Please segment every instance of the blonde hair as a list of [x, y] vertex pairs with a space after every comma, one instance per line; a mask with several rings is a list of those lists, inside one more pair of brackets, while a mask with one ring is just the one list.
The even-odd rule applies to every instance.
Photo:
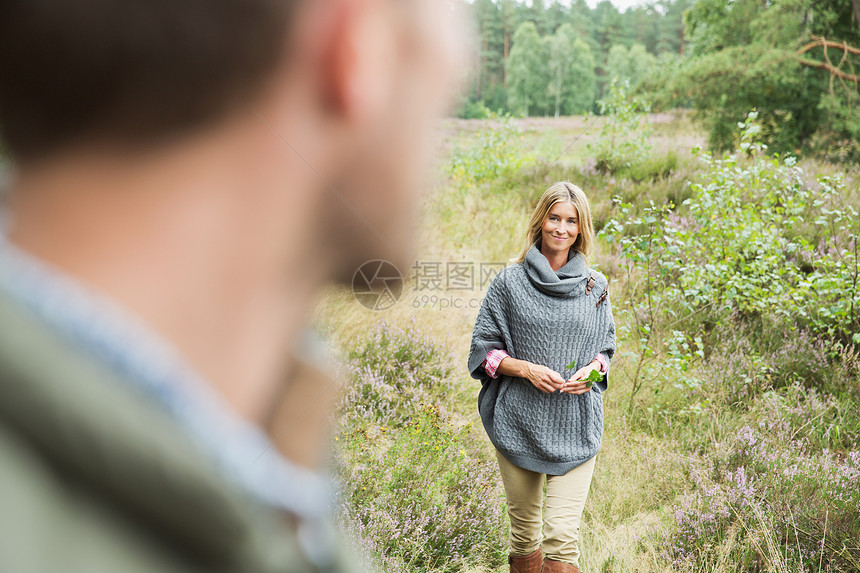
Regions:
[[536, 206], [530, 219], [524, 248], [513, 262], [523, 263], [530, 248], [535, 245], [540, 246], [543, 224], [551, 208], [559, 202], [570, 202], [576, 210], [578, 219], [579, 233], [571, 249], [580, 252], [588, 263], [594, 239], [594, 232], [588, 199], [582, 189], [572, 183], [565, 181], [553, 184], [543, 194]]

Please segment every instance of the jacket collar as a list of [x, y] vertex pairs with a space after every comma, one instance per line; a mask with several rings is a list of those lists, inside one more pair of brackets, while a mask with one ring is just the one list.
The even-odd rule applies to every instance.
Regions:
[[118, 508], [149, 528], [154, 537], [167, 539], [203, 562], [228, 563], [240, 560], [252, 541], [252, 522], [264, 509], [232, 483], [227, 482], [211, 460], [155, 402], [136, 392], [110, 369], [81, 352], [15, 303], [0, 289], [0, 409], [0, 425], [13, 432], [56, 469], [64, 481], [91, 490], [94, 497]]

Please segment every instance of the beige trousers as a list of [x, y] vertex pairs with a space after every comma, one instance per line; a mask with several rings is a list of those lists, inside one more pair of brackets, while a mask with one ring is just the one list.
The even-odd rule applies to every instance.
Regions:
[[[526, 555], [536, 550], [541, 544], [541, 529], [544, 528], [542, 548], [545, 557], [579, 566], [579, 533], [581, 517], [592, 479], [596, 456], [561, 476], [547, 475], [530, 471], [516, 466], [495, 450], [506, 494], [508, 512], [511, 524], [511, 553], [515, 555]], [[545, 508], [542, 513], [544, 482], [546, 486]]]

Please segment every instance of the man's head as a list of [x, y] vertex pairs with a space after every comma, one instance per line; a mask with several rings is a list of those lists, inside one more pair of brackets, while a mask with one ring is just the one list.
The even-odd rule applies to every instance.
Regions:
[[296, 10], [294, 0], [153, 0], [131, 3], [108, 0], [80, 0], [60, 3], [52, 0], [2, 0], [0, 6], [0, 123], [7, 150], [24, 165], [37, 163], [78, 144], [107, 140], [113, 145], [136, 147], [162, 143], [165, 139], [212, 122], [255, 96], [281, 59], [289, 22]]
[[[438, 0], [150, 0], [130, 3], [113, 0], [0, 0], [0, 131], [5, 149], [22, 172], [37, 171], [77, 153], [116, 155], [127, 159], [180, 144], [242, 122], [267, 132], [271, 145], [291, 160], [297, 154], [316, 175], [324, 221], [339, 220], [337, 229], [321, 230], [317, 242], [333, 241], [345, 281], [364, 258], [383, 257], [402, 264], [408, 252], [418, 184], [433, 120], [448, 104], [456, 45], [450, 3]], [[254, 189], [236, 189], [252, 196]]]

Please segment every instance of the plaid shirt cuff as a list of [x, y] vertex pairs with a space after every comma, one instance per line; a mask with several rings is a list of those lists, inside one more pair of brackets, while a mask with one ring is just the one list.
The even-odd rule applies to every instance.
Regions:
[[602, 353], [598, 353], [596, 359], [600, 364], [600, 370], [599, 370], [601, 374], [605, 374], [608, 370], [609, 365], [606, 357]]
[[503, 358], [511, 356], [506, 351], [499, 349], [494, 349], [489, 351], [482, 365], [489, 376], [494, 379], [499, 377], [497, 370], [498, 367]]

